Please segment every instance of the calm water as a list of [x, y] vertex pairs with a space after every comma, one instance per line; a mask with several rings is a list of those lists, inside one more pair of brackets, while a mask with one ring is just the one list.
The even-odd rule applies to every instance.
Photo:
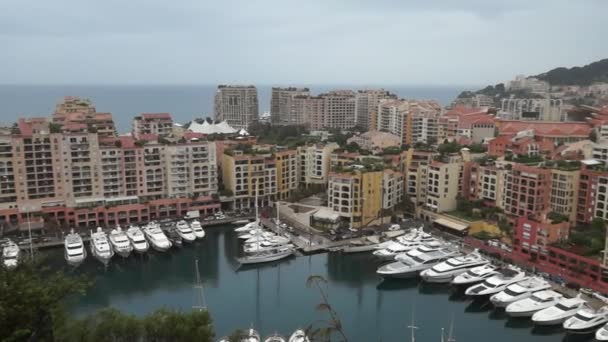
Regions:
[[[16, 121], [16, 117], [31, 116], [46, 116], [53, 112], [57, 102], [61, 101], [64, 96], [77, 96], [89, 98], [94, 102], [98, 111], [109, 112], [113, 113], [115, 122], [120, 132], [126, 132], [130, 130], [132, 117], [143, 112], [171, 112], [176, 121], [184, 123], [194, 118], [207, 117], [213, 110], [213, 100], [216, 89], [216, 85], [186, 85], [182, 86], [140, 85], [123, 86], [111, 85], [0, 85], [0, 123], [11, 124]], [[333, 89], [362, 89], [376, 87], [383, 87], [396, 93], [401, 97], [410, 98], [434, 99], [445, 105], [450, 103], [461, 91], [471, 87], [459, 86], [405, 86], [357, 85], [327, 85], [313, 86], [309, 85], [312, 92], [316, 94]], [[271, 85], [258, 85], [260, 112], [268, 111], [270, 106]]]
[[[237, 269], [234, 259], [239, 248], [234, 233], [225, 228], [210, 228], [206, 238], [195, 245], [163, 254], [153, 252], [145, 257], [132, 257], [127, 260], [115, 259], [106, 272], [100, 263], [90, 257], [77, 271], [89, 274], [95, 278], [95, 287], [74, 305], [74, 313], [80, 315], [107, 307], [113, 307], [134, 314], [144, 314], [162, 306], [188, 310], [194, 305], [195, 293], [192, 287], [194, 280], [194, 259], [199, 258], [201, 274], [204, 280], [206, 301], [214, 322], [217, 335], [226, 335], [240, 327], [245, 328], [253, 323], [264, 336], [276, 331], [286, 334], [325, 316], [313, 308], [319, 301], [319, 292], [305, 285], [308, 275], [321, 275], [328, 279], [330, 302], [339, 313], [351, 341], [409, 341], [407, 327], [411, 319], [412, 307], [415, 307], [416, 324], [420, 327], [416, 336], [418, 342], [439, 341], [440, 327], [447, 327], [453, 314], [456, 338], [458, 342], [479, 341], [507, 342], [550, 341], [588, 341], [592, 338], [567, 337], [558, 329], [535, 331], [529, 320], [513, 320], [481, 303], [472, 302], [448, 286], [429, 286], [413, 281], [384, 282], [375, 273], [377, 263], [368, 255], [352, 255], [346, 256], [326, 254], [293, 258], [273, 265]], [[50, 251], [53, 261], [62, 264], [62, 250]]]

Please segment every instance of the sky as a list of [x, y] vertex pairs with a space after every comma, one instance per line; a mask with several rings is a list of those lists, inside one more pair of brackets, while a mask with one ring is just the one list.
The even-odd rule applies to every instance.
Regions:
[[279, 84], [392, 84], [415, 85], [467, 85], [493, 84], [509, 80], [518, 74], [534, 75], [561, 66], [583, 65], [608, 56], [608, 27], [605, 23], [608, 4], [605, 0], [307, 0], [172, 0], [0, 0], [0, 83], [9, 84], [207, 84], [230, 83]]

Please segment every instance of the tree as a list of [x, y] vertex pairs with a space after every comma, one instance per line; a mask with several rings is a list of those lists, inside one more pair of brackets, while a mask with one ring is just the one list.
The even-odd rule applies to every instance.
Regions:
[[38, 258], [36, 262], [26, 261], [19, 264], [17, 268], [10, 270], [0, 267], [0, 323], [0, 341], [55, 341], [54, 329], [65, 323], [65, 302], [70, 297], [83, 292], [88, 285], [88, 281], [81, 277], [69, 277], [61, 272], [52, 271], [47, 267], [42, 265], [46, 262], [42, 258]]
[[349, 152], [356, 152], [360, 150], [360, 145], [355, 142], [349, 142], [345, 147], [345, 149]]
[[110, 308], [98, 312], [82, 319], [70, 321], [58, 331], [58, 340], [69, 342], [124, 342], [136, 341], [149, 342], [189, 341], [196, 342], [211, 342], [214, 336], [211, 320], [207, 311], [199, 311], [183, 312], [166, 309], [159, 309], [141, 318], [126, 314], [115, 309]]
[[310, 275], [306, 282], [307, 287], [316, 287], [319, 291], [321, 295], [321, 301], [316, 307], [318, 311], [322, 311], [327, 313], [329, 317], [327, 320], [322, 320], [318, 322], [327, 325], [317, 328], [313, 328], [314, 323], [310, 325], [306, 330], [313, 341], [332, 341], [332, 336], [337, 335], [341, 341], [346, 342], [348, 339], [343, 329], [342, 324], [337, 313], [330, 304], [327, 292], [325, 287], [327, 283], [327, 280], [321, 276], [315, 275]]
[[459, 152], [462, 146], [460, 144], [453, 142], [450, 142], [439, 145], [438, 149], [437, 149], [440, 154], [449, 154]]

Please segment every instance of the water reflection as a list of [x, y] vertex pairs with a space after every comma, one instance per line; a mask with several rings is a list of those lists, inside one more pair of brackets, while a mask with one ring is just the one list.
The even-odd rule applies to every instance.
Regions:
[[408, 289], [417, 288], [419, 283], [417, 279], [405, 279], [401, 280], [397, 279], [383, 279], [376, 287], [377, 290], [384, 291], [399, 291]]
[[488, 312], [494, 309], [492, 305], [488, 300], [474, 299], [466, 306], [465, 311], [465, 312], [472, 313], [481, 313]]

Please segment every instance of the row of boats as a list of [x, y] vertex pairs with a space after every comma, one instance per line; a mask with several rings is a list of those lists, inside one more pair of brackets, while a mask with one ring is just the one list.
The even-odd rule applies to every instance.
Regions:
[[[537, 325], [561, 325], [569, 333], [596, 333], [595, 338], [599, 341], [608, 341], [608, 306], [595, 309], [579, 295], [573, 298], [568, 298], [562, 294], [553, 290], [551, 284], [541, 277], [533, 276], [514, 266], [499, 267], [493, 264], [476, 250], [464, 255], [456, 246], [437, 239], [418, 228], [409, 233], [378, 245], [373, 254], [383, 260], [393, 260], [393, 262], [380, 266], [376, 272], [384, 278], [407, 278], [420, 277], [427, 283], [446, 283], [465, 288], [465, 295], [475, 298], [488, 298], [494, 307], [502, 309], [511, 317], [529, 317]], [[597, 295], [596, 297], [606, 302], [606, 298]]]
[[294, 254], [296, 250], [295, 246], [289, 242], [291, 242], [289, 238], [264, 229], [259, 220], [247, 223], [243, 226], [235, 228], [235, 232], [237, 232], [239, 240], [243, 240], [243, 256], [238, 258], [239, 264], [252, 264], [270, 262], [286, 258]]
[[[183, 219], [163, 229], [159, 223], [153, 221], [142, 227], [132, 225], [125, 232], [119, 225], [108, 234], [100, 227], [90, 233], [90, 254], [106, 266], [111, 258], [116, 254], [124, 258], [128, 258], [132, 252], [141, 253], [147, 252], [151, 246], [155, 251], [164, 252], [168, 250], [173, 246], [180, 247], [185, 243], [191, 243], [198, 239], [204, 238], [205, 232], [199, 221], [195, 220], [189, 223]], [[76, 266], [82, 263], [87, 258], [87, 252], [83, 239], [80, 234], [76, 233], [72, 230], [64, 239], [64, 256], [69, 265]]]
[[[304, 330], [298, 329], [292, 333], [288, 339], [284, 337], [277, 333], [267, 337], [262, 340], [259, 332], [252, 327], [245, 332], [245, 336], [239, 342], [299, 342], [310, 342], [310, 340], [307, 336]], [[229, 342], [228, 338], [224, 337], [218, 342]]]

